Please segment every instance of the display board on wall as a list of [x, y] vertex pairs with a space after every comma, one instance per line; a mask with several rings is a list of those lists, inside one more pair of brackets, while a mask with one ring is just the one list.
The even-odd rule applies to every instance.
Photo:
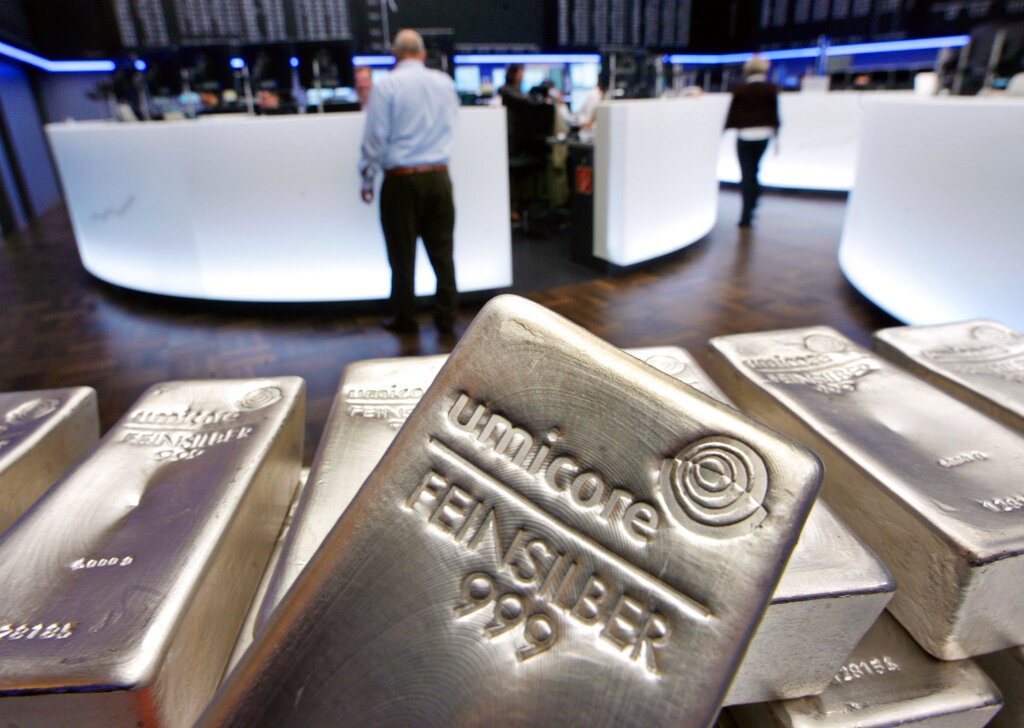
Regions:
[[930, 2], [923, 0], [761, 0], [756, 38], [763, 47], [813, 43], [818, 35], [828, 35], [833, 43], [839, 43], [966, 34], [979, 24], [1024, 19], [1024, 0], [937, 0]]
[[905, 37], [908, 31], [906, 19], [909, 12], [915, 5], [916, 0], [762, 0], [758, 32], [759, 38], [765, 43], [782, 42], [797, 40], [805, 42], [815, 39], [819, 35], [826, 35], [839, 42], [855, 42], [870, 39], [878, 40]]
[[689, 45], [692, 0], [557, 0], [557, 45], [564, 49], [592, 49], [604, 46], [626, 46], [671, 49], [681, 49]]
[[[514, 2], [486, 2], [439, 3], [432, 0], [110, 0], [122, 44], [127, 49], [226, 43], [248, 44], [287, 41], [353, 41], [357, 49], [386, 51], [395, 32], [401, 28], [448, 28], [460, 42], [483, 44], [494, 43], [542, 45], [544, 33], [544, 0], [518, 0]], [[690, 0], [663, 0], [670, 3], [689, 4]]]
[[122, 45], [128, 49], [225, 43], [255, 43], [287, 41], [352, 40], [348, 0], [111, 0]]

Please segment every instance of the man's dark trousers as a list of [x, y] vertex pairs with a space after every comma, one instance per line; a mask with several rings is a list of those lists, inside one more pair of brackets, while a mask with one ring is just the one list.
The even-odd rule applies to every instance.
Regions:
[[741, 224], [751, 224], [753, 214], [756, 207], [760, 193], [760, 185], [758, 181], [758, 171], [760, 161], [768, 145], [768, 140], [747, 141], [742, 139], [737, 139], [737, 155], [741, 171], [741, 177], [740, 184], [743, 207], [741, 218]]
[[451, 181], [446, 169], [404, 174], [386, 174], [380, 193], [380, 215], [392, 274], [391, 303], [397, 322], [415, 323], [415, 308], [414, 274], [417, 238], [421, 237], [437, 280], [434, 308], [434, 320], [441, 329], [450, 329], [454, 323], [458, 306], [458, 301], [453, 258], [453, 234], [455, 217]]

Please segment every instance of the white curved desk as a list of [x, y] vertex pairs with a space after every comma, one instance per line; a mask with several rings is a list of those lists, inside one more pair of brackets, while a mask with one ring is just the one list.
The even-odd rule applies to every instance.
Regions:
[[[239, 117], [144, 123], [69, 122], [46, 126], [84, 266], [96, 277], [127, 288], [167, 295], [235, 301], [323, 301], [384, 299], [390, 294], [390, 275], [376, 204], [362, 204], [357, 166], [364, 116], [361, 112], [267, 117]], [[458, 286], [463, 292], [508, 287], [512, 281], [505, 110], [480, 107], [460, 109], [451, 166], [456, 205], [455, 258]], [[434, 275], [421, 245], [418, 249], [416, 291], [422, 295], [434, 293]]]
[[1024, 211], [1024, 101], [968, 98], [880, 101], [867, 106], [855, 186], [849, 198], [839, 252], [839, 263], [848, 280], [877, 305], [908, 324], [922, 325], [974, 318], [992, 318], [1018, 329], [1024, 329]]
[[[876, 91], [840, 91], [836, 92], [814, 92], [782, 93], [779, 97], [779, 113], [781, 122], [778, 154], [771, 145], [760, 165], [759, 178], [762, 185], [770, 187], [830, 191], [848, 191], [854, 186], [856, 163], [865, 107], [880, 99], [910, 99], [913, 92]], [[740, 174], [736, 153], [736, 130], [730, 130], [724, 134], [719, 148], [718, 177], [722, 182], [738, 183]]]
[[632, 265], [679, 250], [701, 239], [713, 228], [717, 217], [718, 183], [716, 178], [717, 142], [725, 117], [727, 98], [723, 95], [709, 95], [695, 98], [617, 101], [600, 105], [596, 116], [594, 190], [594, 256], [620, 266]]

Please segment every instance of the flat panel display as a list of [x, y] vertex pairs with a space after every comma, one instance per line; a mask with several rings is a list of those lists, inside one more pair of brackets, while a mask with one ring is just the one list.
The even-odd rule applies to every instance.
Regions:
[[608, 46], [625, 46], [673, 49], [685, 48], [690, 43], [690, 22], [693, 0], [558, 0], [554, 9], [557, 25], [557, 45], [563, 49], [592, 49]]

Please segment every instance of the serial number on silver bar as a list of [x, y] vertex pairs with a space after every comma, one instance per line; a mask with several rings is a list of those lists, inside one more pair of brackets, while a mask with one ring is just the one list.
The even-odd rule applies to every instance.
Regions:
[[889, 613], [885, 611], [834, 676], [827, 690], [818, 696], [729, 709], [738, 728], [860, 728], [871, 726], [913, 726], [923, 728], [983, 728], [1004, 704], [1000, 692], [990, 678], [970, 659], [950, 662], [936, 660], [924, 652]]

